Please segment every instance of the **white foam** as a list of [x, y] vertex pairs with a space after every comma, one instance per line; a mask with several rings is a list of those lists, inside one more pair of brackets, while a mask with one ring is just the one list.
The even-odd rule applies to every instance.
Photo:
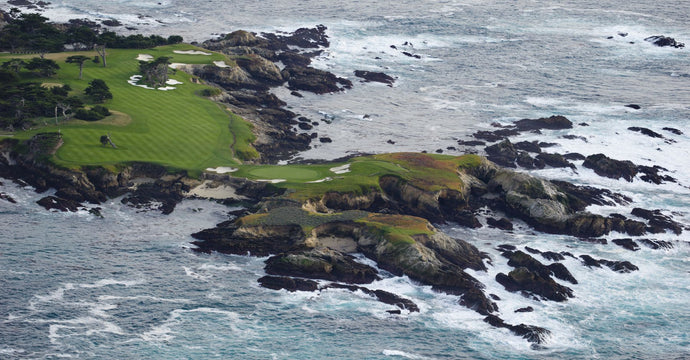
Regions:
[[173, 52], [177, 54], [196, 55], [204, 55], [208, 56], [213, 54], [212, 53], [204, 52], [205, 51], [191, 50], [174, 50]]
[[414, 354], [399, 350], [393, 350], [385, 349], [381, 352], [386, 356], [391, 356], [400, 357], [408, 359], [428, 359], [430, 358], [419, 355]]

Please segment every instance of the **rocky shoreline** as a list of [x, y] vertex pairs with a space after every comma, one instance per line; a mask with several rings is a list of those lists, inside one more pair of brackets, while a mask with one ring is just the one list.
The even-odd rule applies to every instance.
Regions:
[[[554, 167], [578, 168], [572, 161], [584, 161], [583, 166], [602, 176], [630, 181], [637, 177], [651, 183], [678, 182], [662, 168], [643, 166], [598, 155], [543, 153], [550, 144], [535, 142], [512, 143], [509, 138], [523, 132], [535, 132], [573, 128], [575, 124], [561, 115], [547, 118], [520, 120], [509, 126], [496, 125], [497, 130], [476, 132], [473, 140], [458, 143], [469, 148], [494, 143], [483, 148], [486, 158], [478, 157], [475, 165], [442, 169], [458, 179], [459, 188], [448, 187], [431, 176], [422, 183], [394, 176], [381, 176], [376, 186], [362, 193], [332, 191], [301, 201], [288, 198], [284, 188], [228, 175], [205, 173], [195, 179], [182, 172], [170, 175], [163, 166], [139, 163], [123, 164], [114, 171], [95, 166], [81, 171], [61, 169], [45, 161], [61, 144], [60, 134], [41, 134], [22, 144], [12, 139], [0, 142], [0, 177], [31, 185], [40, 193], [54, 187], [56, 194], [39, 200], [40, 206], [61, 211], [87, 210], [100, 216], [98, 205], [109, 198], [122, 197], [122, 202], [138, 209], [172, 213], [175, 205], [201, 187], [224, 188], [226, 192], [214, 197], [232, 203], [244, 203], [248, 208], [215, 227], [193, 234], [197, 251], [269, 257], [265, 268], [267, 275], [257, 281], [268, 289], [295, 291], [319, 291], [332, 288], [360, 291], [393, 307], [391, 314], [420, 311], [410, 298], [365, 287], [380, 277], [377, 268], [431, 287], [436, 291], [458, 296], [458, 303], [480, 313], [491, 326], [505, 328], [533, 343], [543, 343], [548, 339], [549, 330], [526, 324], [508, 325], [499, 316], [498, 296], [486, 292], [486, 286], [465, 270], [484, 272], [493, 259], [465, 240], [451, 238], [432, 225], [450, 222], [471, 228], [482, 227], [477, 215], [481, 211], [491, 213], [489, 226], [501, 229], [509, 236], [516, 218], [538, 231], [567, 235], [594, 243], [609, 244], [605, 236], [620, 234], [636, 237], [669, 232], [678, 235], [689, 228], [658, 209], [635, 208], [630, 214], [597, 215], [585, 211], [589, 205], [629, 205], [633, 199], [609, 190], [538, 178], [515, 170]], [[312, 58], [329, 45], [324, 26], [298, 30], [291, 34], [254, 34], [240, 30], [200, 45], [238, 58], [236, 67], [188, 66], [183, 69], [224, 90], [213, 99], [255, 125], [260, 163], [276, 163], [308, 148], [313, 140], [328, 142], [328, 138], [295, 130], [311, 130], [320, 124], [285, 109], [285, 103], [270, 92], [270, 88], [286, 84], [296, 97], [303, 90], [319, 94], [342, 91], [355, 85], [348, 80], [309, 66]], [[578, 294], [561, 282], [579, 283], [561, 262], [567, 257], [578, 259], [583, 266], [598, 268], [605, 266], [622, 274], [638, 270], [631, 262], [596, 259], [586, 253], [546, 252], [526, 247], [523, 251], [508, 243], [499, 247], [502, 255], [514, 270], [496, 275], [495, 281], [506, 289], [540, 301], [567, 301]], [[642, 245], [655, 249], [673, 248], [674, 243], [653, 239], [625, 238], [610, 240], [615, 245], [634, 252]], [[391, 85], [396, 80], [386, 74], [356, 71], [354, 76]], [[402, 154], [412, 164], [428, 165], [433, 159], [426, 154]], [[650, 129], [638, 128], [629, 130], [653, 137], [664, 136]], [[357, 253], [376, 263], [377, 269], [352, 256]], [[7, 194], [0, 194], [0, 201], [13, 201]], [[664, 129], [671, 134], [678, 134], [679, 129]]]

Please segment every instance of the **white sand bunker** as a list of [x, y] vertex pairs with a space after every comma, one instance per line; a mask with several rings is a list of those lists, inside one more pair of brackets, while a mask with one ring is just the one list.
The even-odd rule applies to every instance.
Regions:
[[336, 174], [342, 174], [350, 172], [350, 164], [346, 164], [338, 167], [334, 167], [329, 169], [330, 171]]
[[143, 61], [151, 61], [155, 58], [151, 55], [147, 54], [138, 54], [136, 60]]
[[208, 53], [203, 51], [193, 50], [174, 50], [173, 52], [177, 54], [197, 55], [212, 55], [212, 53]]
[[217, 167], [215, 168], [207, 168], [206, 170], [208, 171], [215, 172], [219, 174], [231, 173], [236, 171], [238, 170], [237, 168], [227, 167]]
[[262, 182], [268, 182], [273, 184], [285, 182], [288, 181], [285, 179], [260, 179], [255, 181]]
[[217, 66], [221, 68], [230, 68], [231, 66], [227, 64], [223, 61], [213, 61], [213, 63]]
[[316, 183], [320, 183], [329, 181], [334, 180], [330, 177], [327, 177], [325, 178], [313, 181], [305, 182], [311, 184]]
[[[142, 79], [142, 75], [132, 75], [127, 82], [131, 85], [147, 89], [154, 90], [156, 89], [147, 85], [142, 84], [138, 84], [141, 79]], [[176, 85], [183, 84], [183, 82], [178, 81], [174, 79], [170, 79], [166, 81], [166, 85]], [[166, 87], [159, 87], [157, 90], [165, 91], [174, 90], [177, 88], [173, 86], [164, 86]]]

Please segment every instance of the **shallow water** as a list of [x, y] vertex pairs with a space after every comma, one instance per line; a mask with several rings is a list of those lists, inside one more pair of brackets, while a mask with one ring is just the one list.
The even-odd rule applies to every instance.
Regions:
[[[42, 196], [3, 180], [0, 190], [18, 199], [19, 205], [0, 200], [0, 358], [202, 358], [289, 359], [354, 358], [383, 359], [688, 358], [690, 313], [688, 309], [690, 256], [688, 235], [661, 235], [653, 238], [675, 242], [674, 249], [629, 251], [615, 245], [592, 245], [570, 237], [541, 234], [519, 224], [513, 235], [490, 229], [470, 230], [447, 224], [441, 228], [451, 235], [469, 241], [490, 254], [493, 264], [486, 273], [474, 273], [500, 301], [501, 317], [508, 322], [544, 326], [553, 334], [541, 348], [483, 322], [480, 315], [457, 304], [457, 297], [437, 294], [404, 278], [388, 277], [371, 285], [412, 298], [422, 310], [420, 314], [387, 315], [389, 307], [361, 294], [330, 290], [317, 294], [276, 292], [260, 288], [255, 280], [263, 275], [263, 259], [191, 252], [190, 234], [226, 219], [227, 208], [211, 202], [186, 201], [170, 216], [135, 212], [114, 200], [103, 206], [104, 220], [85, 214], [50, 214], [33, 203]], [[622, 207], [591, 207], [591, 212], [629, 214], [633, 206], [661, 210], [683, 224], [690, 224], [690, 171], [687, 165], [690, 154], [690, 49], [657, 48], [643, 40], [647, 36], [663, 34], [690, 45], [690, 29], [686, 20], [690, 5], [683, 2], [631, 2], [435, 1], [390, 3], [369, 1], [338, 3], [277, 1], [265, 6], [246, 1], [123, 1], [101, 2], [75, 0], [54, 2], [44, 13], [58, 21], [76, 17], [115, 18], [146, 33], [179, 34], [192, 41], [239, 29], [271, 31], [326, 24], [332, 44], [314, 64], [355, 81], [355, 87], [345, 93], [294, 98], [284, 89], [275, 90], [296, 111], [315, 120], [329, 118], [316, 131], [335, 140], [299, 155], [304, 158], [333, 158], [356, 152], [435, 151], [456, 154], [469, 150], [455, 143], [478, 129], [491, 130], [490, 123], [561, 114], [578, 124], [574, 129], [521, 135], [514, 140], [535, 140], [559, 143], [546, 151], [588, 154], [603, 152], [612, 158], [665, 167], [678, 182], [655, 186], [637, 179], [631, 183], [599, 177], [576, 161], [577, 169], [544, 169], [533, 174], [611, 189], [634, 198], [633, 205]], [[505, 243], [634, 263], [641, 271], [621, 275], [606, 268], [590, 269], [570, 257], [564, 263], [580, 283], [572, 286], [576, 297], [565, 303], [538, 302], [507, 292], [493, 280], [497, 273], [511, 270], [494, 247]], [[393, 87], [356, 81], [353, 70], [383, 71], [398, 78]], [[665, 139], [654, 139], [626, 129], [631, 126], [647, 127], [664, 135]], [[663, 126], [681, 129], [683, 136], [663, 131]], [[527, 305], [536, 309], [530, 313], [512, 312]], [[640, 104], [641, 110], [627, 109], [626, 104]], [[420, 55], [420, 59], [404, 56], [403, 51]], [[582, 138], [563, 139], [564, 134]]]

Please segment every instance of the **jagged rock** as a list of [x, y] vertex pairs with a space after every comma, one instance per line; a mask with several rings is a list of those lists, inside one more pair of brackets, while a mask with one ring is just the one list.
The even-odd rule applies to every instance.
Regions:
[[661, 35], [657, 35], [655, 36], [651, 36], [644, 39], [644, 40], [652, 43], [657, 46], [662, 47], [684, 48], [685, 44], [683, 43], [677, 42], [675, 39]]
[[470, 228], [480, 228], [483, 226], [476, 217], [473, 212], [468, 210], [456, 212], [453, 217], [453, 220], [460, 225]]
[[678, 235], [682, 234], [683, 228], [681, 224], [672, 220], [670, 216], [663, 215], [660, 210], [648, 210], [640, 208], [634, 208], [632, 211], [632, 215], [648, 220], [649, 227], [648, 225], [647, 231], [654, 233], [662, 233], [667, 229]]
[[16, 204], [17, 202], [16, 200], [9, 195], [5, 193], [0, 192], [0, 199]]
[[516, 325], [507, 324], [497, 316], [493, 315], [489, 315], [483, 320], [486, 322], [495, 327], [506, 328], [515, 334], [522, 337], [528, 341], [539, 344], [543, 343], [550, 334], [550, 331], [544, 328], [536, 326], [522, 324]]
[[602, 259], [595, 259], [588, 255], [581, 255], [580, 257], [583, 261], [585, 266], [592, 267], [601, 267], [601, 265], [605, 265], [614, 271], [621, 273], [628, 273], [634, 271], [639, 270], [639, 268], [628, 261], [614, 261]]
[[290, 90], [299, 90], [308, 91], [318, 94], [337, 92], [352, 88], [352, 81], [338, 77], [328, 72], [310, 67], [300, 67], [292, 65], [285, 68], [282, 72], [283, 78], [287, 79]]
[[608, 244], [608, 243], [607, 239], [601, 238], [579, 238], [579, 240], [593, 244], [600, 244], [604, 245]]
[[548, 276], [544, 277], [535, 272], [524, 267], [520, 267], [510, 272], [508, 275], [502, 273], [496, 274], [496, 281], [503, 285], [507, 290], [512, 292], [521, 291], [525, 291], [553, 301], [561, 302], [573, 297], [571, 289], [557, 283]]
[[624, 195], [613, 192], [607, 189], [603, 189], [587, 186], [579, 186], [564, 181], [552, 180], [551, 182], [555, 185], [568, 196], [568, 202], [571, 208], [577, 211], [582, 211], [591, 205], [603, 205], [607, 206], [626, 205], [632, 202], [632, 199]]
[[513, 225], [508, 219], [504, 218], [497, 219], [489, 217], [488, 219], [487, 217], [487, 222], [490, 227], [497, 228], [503, 230], [513, 230]]
[[258, 281], [262, 287], [274, 290], [284, 289], [290, 292], [301, 291], [314, 291], [318, 290], [318, 283], [312, 280], [301, 279], [282, 276], [264, 276], [258, 279]]
[[568, 167], [575, 170], [576, 166], [565, 159], [562, 155], [558, 154], [545, 153], [541, 153], [536, 156], [536, 159], [542, 161], [547, 165], [553, 167], [562, 168]]
[[303, 246], [304, 234], [301, 227], [297, 225], [267, 226], [258, 225], [256, 226], [244, 226], [240, 227], [234, 224], [224, 227], [219, 227], [208, 229], [190, 235], [199, 241], [191, 242], [198, 247], [195, 251], [206, 252], [217, 251], [223, 253], [245, 255], [248, 253], [255, 256], [267, 256], [271, 254], [299, 249]]
[[277, 55], [279, 60], [286, 66], [292, 66], [305, 67], [311, 65], [311, 57], [292, 51], [284, 51]]
[[124, 197], [120, 202], [139, 209], [150, 210], [159, 210], [166, 215], [171, 213], [179, 202], [183, 200], [183, 193], [190, 190], [189, 187], [177, 179], [169, 180], [158, 179], [154, 182], [141, 184], [137, 187], [135, 191]]
[[267, 260], [265, 269], [268, 274], [275, 275], [305, 277], [350, 283], [363, 284], [371, 283], [373, 281], [379, 279], [377, 271], [373, 268], [367, 265], [356, 262], [352, 256], [341, 253], [337, 251], [324, 248], [301, 251], [284, 253], [272, 257]]
[[636, 251], [640, 249], [639, 245], [636, 244], [633, 240], [629, 238], [624, 238], [626, 239], [616, 239], [612, 240], [613, 243], [624, 248], [632, 251]]
[[[383, 303], [396, 306], [403, 310], [407, 310], [411, 312], [420, 312], [419, 307], [413, 301], [383, 290], [371, 290], [364, 287], [353, 285], [346, 285], [334, 283], [326, 286], [322, 289], [334, 288], [351, 290], [352, 292], [361, 291], [366, 294], [375, 297], [379, 301]], [[396, 312], [396, 314], [400, 314], [400, 312]]]
[[528, 142], [530, 141], [524, 141], [518, 142], [514, 144], [515, 149], [535, 153], [541, 153], [541, 147], [539, 146], [539, 142], [535, 140], [535, 141]]
[[375, 72], [360, 70], [356, 70], [354, 73], [356, 77], [362, 78], [369, 82], [378, 82], [383, 83], [388, 85], [392, 85], [396, 79], [384, 73], [380, 72]]
[[502, 166], [514, 168], [516, 167], [515, 162], [518, 155], [517, 151], [509, 140], [506, 139], [501, 142], [497, 144], [486, 147], [485, 150], [488, 155], [488, 159]]
[[562, 280], [568, 281], [574, 284], [577, 284], [577, 282], [569, 271], [563, 265], [558, 263], [546, 266], [531, 256], [519, 250], [512, 252], [505, 252], [501, 254], [509, 259], [508, 265], [517, 268], [524, 267], [533, 272], [546, 279], [553, 275]]
[[270, 86], [276, 86], [282, 84], [284, 80], [280, 70], [273, 62], [256, 55], [246, 55], [248, 56], [239, 57], [235, 60], [238, 65], [250, 74], [252, 78]]
[[672, 133], [676, 135], [681, 135], [684, 133], [681, 130], [673, 128], [667, 127], [663, 127], [665, 128], [661, 129]]
[[331, 143], [334, 141], [329, 137], [320, 137], [319, 140], [322, 143]]
[[554, 261], [558, 261], [565, 260], [565, 259], [564, 255], [550, 251], [543, 252], [537, 249], [532, 248], [527, 246], [525, 246], [525, 250], [533, 254], [539, 254], [543, 257], [548, 260]]
[[531, 119], [523, 119], [515, 122], [516, 128], [520, 131], [525, 131], [545, 129], [558, 130], [567, 129], [571, 129], [573, 126], [572, 122], [563, 116], [554, 116], [556, 115], [547, 118]]
[[586, 158], [583, 166], [591, 169], [595, 171], [595, 173], [601, 176], [617, 179], [622, 178], [630, 182], [631, 182], [637, 173], [637, 166], [630, 161], [623, 161], [612, 159], [603, 154], [599, 154], [591, 155]]
[[60, 198], [55, 196], [47, 196], [37, 201], [37, 205], [38, 204], [48, 210], [57, 210], [63, 212], [75, 212], [79, 210], [83, 205], [77, 202], [67, 199]]
[[651, 166], [644, 166], [640, 165], [637, 169], [640, 174], [641, 174], [640, 179], [644, 181], [656, 184], [661, 184], [664, 182], [677, 182], [676, 179], [668, 175], [660, 175], [658, 171], [669, 171], [664, 168], [657, 165]]
[[656, 250], [659, 249], [671, 249], [674, 247], [672, 243], [667, 241], [659, 240], [643, 239], [639, 239], [638, 241], [644, 244], [648, 247]]
[[497, 246], [497, 248], [498, 250], [503, 252], [504, 251], [513, 251], [517, 249], [516, 246], [509, 244], [501, 244]]
[[663, 135], [662, 135], [647, 128], [639, 127], [628, 127], [628, 130], [641, 133], [650, 137], [655, 138], [664, 138]]
[[502, 130], [490, 131], [483, 131], [485, 130], [475, 132], [472, 136], [476, 138], [481, 140], [485, 140], [491, 142], [495, 142], [500, 140], [504, 140], [506, 137], [518, 135], [520, 132], [515, 129], [500, 129]]
[[584, 160], [587, 158], [583, 155], [578, 153], [565, 153], [567, 154], [563, 154], [563, 158], [567, 159], [568, 160], [577, 161]]
[[528, 312], [532, 312], [535, 310], [530, 306], [526, 307], [525, 307], [517, 309], [513, 312], [518, 313]]

